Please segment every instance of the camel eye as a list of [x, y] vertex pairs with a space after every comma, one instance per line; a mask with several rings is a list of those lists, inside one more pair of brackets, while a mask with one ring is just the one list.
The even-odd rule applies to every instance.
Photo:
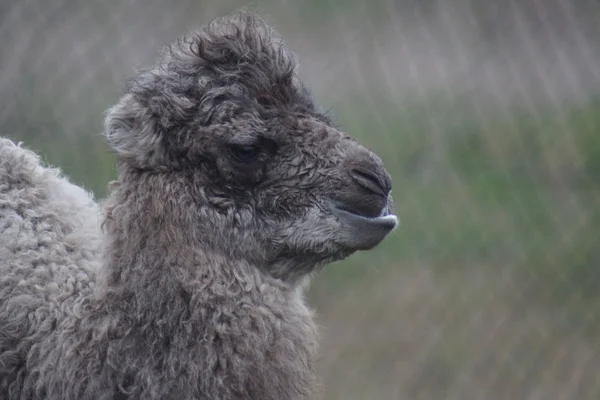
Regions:
[[233, 145], [231, 148], [232, 155], [237, 161], [244, 162], [249, 162], [255, 159], [259, 153], [259, 149], [257, 146], [249, 145]]

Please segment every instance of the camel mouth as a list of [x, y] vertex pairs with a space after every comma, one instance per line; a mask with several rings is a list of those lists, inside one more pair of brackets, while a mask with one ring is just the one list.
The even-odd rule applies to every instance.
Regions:
[[344, 239], [342, 244], [355, 250], [370, 250], [382, 242], [384, 238], [398, 226], [399, 222], [398, 217], [390, 212], [390, 208], [387, 204], [378, 216], [374, 217], [366, 216], [347, 209], [341, 206], [334, 206], [333, 213], [338, 219], [344, 232], [343, 237]]
[[376, 217], [368, 217], [341, 207], [334, 207], [334, 213], [339, 217], [356, 221], [360, 221], [361, 223], [378, 225], [382, 228], [386, 228], [390, 230], [390, 231], [396, 228], [399, 223], [398, 217], [394, 214], [389, 213], [387, 205], [382, 211], [380, 215]]

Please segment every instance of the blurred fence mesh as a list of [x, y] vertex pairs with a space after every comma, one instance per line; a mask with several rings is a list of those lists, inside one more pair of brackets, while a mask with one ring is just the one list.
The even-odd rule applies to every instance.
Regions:
[[[600, 124], [600, 2], [588, 0], [371, 0], [265, 0], [252, 3], [282, 34], [301, 60], [301, 72], [323, 106], [331, 109], [343, 127], [381, 155], [393, 177], [396, 208], [403, 225], [378, 249], [329, 267], [315, 281], [310, 295], [323, 327], [322, 355], [319, 364], [324, 399], [600, 399]], [[237, 1], [159, 0], [3, 0], [0, 5], [0, 132], [40, 152], [45, 158], [102, 198], [114, 173], [114, 160], [101, 139], [103, 111], [117, 100], [126, 78], [154, 61], [161, 47], [195, 27], [246, 4]]]

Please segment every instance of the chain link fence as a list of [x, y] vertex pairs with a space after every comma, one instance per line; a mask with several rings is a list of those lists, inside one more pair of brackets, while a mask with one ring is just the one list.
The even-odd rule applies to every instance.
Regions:
[[[395, 203], [402, 225], [378, 250], [356, 256], [323, 272], [315, 281], [309, 296], [324, 329], [320, 365], [324, 399], [498, 400], [600, 399], [600, 142], [600, 3], [589, 0], [371, 0], [258, 0], [250, 5], [266, 17], [299, 55], [302, 74], [323, 106], [331, 109], [343, 127], [381, 155], [393, 177]], [[237, 1], [159, 0], [2, 0], [0, 7], [0, 134], [23, 142], [100, 197], [106, 195], [108, 181], [114, 177], [114, 159], [100, 138], [104, 110], [117, 101], [126, 78], [155, 60], [161, 48], [189, 30], [246, 4]]]

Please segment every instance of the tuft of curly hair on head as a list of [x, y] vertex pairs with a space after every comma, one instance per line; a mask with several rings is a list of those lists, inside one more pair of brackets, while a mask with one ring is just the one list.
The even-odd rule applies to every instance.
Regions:
[[[171, 127], [192, 122], [202, 126], [208, 126], [232, 117], [240, 110], [234, 102], [245, 102], [248, 108], [254, 108], [259, 118], [288, 106], [299, 111], [313, 112], [317, 110], [308, 90], [297, 76], [297, 63], [295, 55], [287, 48], [280, 36], [260, 17], [249, 11], [243, 11], [231, 16], [216, 19], [203, 28], [182, 37], [164, 50], [162, 60], [154, 67], [139, 74], [128, 82], [129, 94], [116, 106], [110, 110], [106, 122], [106, 135], [112, 147], [123, 157], [137, 162], [139, 166], [159, 167], [170, 161], [172, 167], [187, 156], [191, 156], [187, 150], [192, 148], [183, 136], [178, 139], [181, 145], [171, 149], [165, 142], [163, 133], [168, 132], [172, 137]], [[136, 115], [129, 114], [130, 118], [120, 118], [126, 107], [135, 109]], [[121, 134], [123, 130], [138, 132], [135, 136]], [[164, 152], [168, 146], [172, 154]]]

